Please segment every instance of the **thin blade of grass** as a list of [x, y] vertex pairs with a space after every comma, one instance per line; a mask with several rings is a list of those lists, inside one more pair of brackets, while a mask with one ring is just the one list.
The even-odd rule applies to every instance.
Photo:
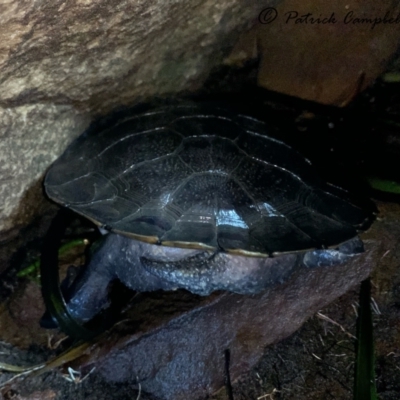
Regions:
[[355, 368], [354, 395], [354, 400], [377, 400], [377, 397], [375, 381], [375, 368], [374, 351], [373, 330], [371, 308], [371, 285], [369, 277], [361, 283], [360, 292], [360, 300], [359, 313], [357, 321], [356, 363]]
[[[40, 264], [40, 259], [36, 260], [28, 266], [17, 273], [17, 277], [21, 278], [26, 277], [32, 275], [39, 274]], [[75, 246], [87, 245], [88, 243], [87, 239], [83, 238], [78, 238], [80, 239], [74, 239], [69, 241], [60, 247], [59, 251], [58, 252], [59, 256], [61, 256], [66, 253], [66, 252], [72, 248], [77, 247]]]

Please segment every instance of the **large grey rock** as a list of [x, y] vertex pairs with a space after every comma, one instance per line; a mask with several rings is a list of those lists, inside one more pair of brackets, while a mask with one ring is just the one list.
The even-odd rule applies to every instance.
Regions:
[[43, 200], [39, 184], [35, 186], [29, 196], [29, 201], [25, 201], [27, 196], [27, 191], [38, 182], [47, 167], [65, 147], [71, 138], [80, 133], [87, 125], [89, 121], [88, 117], [78, 114], [74, 108], [70, 106], [39, 104], [7, 108], [0, 108], [0, 201], [1, 206], [0, 225], [3, 231], [0, 237], [0, 242], [16, 235], [19, 229], [37, 213]]
[[165, 2], [141, 0], [121, 0], [77, 1], [28, 2], [20, 0], [11, 0], [0, 5], [0, 135], [0, 199], [2, 206], [0, 217], [0, 243], [8, 241], [17, 235], [18, 228], [28, 223], [42, 200], [39, 180], [48, 165], [87, 124], [87, 118], [80, 116], [73, 108], [91, 115], [105, 112], [116, 106], [157, 95], [199, 88], [212, 68], [221, 63], [223, 56], [241, 31], [253, 22], [264, 3], [254, 2], [250, 4], [244, 0], [205, 2], [200, 0]]
[[1, 5], [0, 60], [1, 78], [0, 85], [1, 101], [5, 104], [35, 103], [39, 101], [73, 103], [86, 109], [106, 108], [134, 98], [198, 87], [212, 66], [220, 63], [223, 48], [229, 45], [243, 26], [257, 16], [262, 3], [249, 3], [243, 0], [215, 2], [205, 2], [200, 0], [165, 2], [141, 0], [130, 0], [70, 1], [56, 0], [49, 3], [14, 0]]

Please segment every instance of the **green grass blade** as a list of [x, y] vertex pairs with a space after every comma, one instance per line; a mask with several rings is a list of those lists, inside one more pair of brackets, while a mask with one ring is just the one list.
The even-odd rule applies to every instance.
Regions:
[[393, 180], [391, 180], [370, 176], [366, 178], [368, 179], [367, 180], [372, 189], [378, 190], [382, 192], [397, 194], [400, 194], [400, 183]]
[[[21, 278], [26, 277], [30, 277], [39, 275], [40, 264], [40, 260], [36, 260], [28, 266], [17, 273], [17, 277]], [[87, 243], [87, 239], [80, 238], [78, 239], [74, 239], [69, 241], [60, 247], [58, 254], [61, 256], [66, 253], [72, 248], [77, 247], [75, 246], [86, 245]]]
[[354, 400], [377, 400], [376, 386], [375, 383], [375, 368], [374, 352], [373, 329], [371, 309], [370, 300], [371, 302], [371, 285], [369, 277], [361, 283], [360, 294], [360, 300], [359, 313], [357, 323], [357, 333], [356, 356], [354, 392]]

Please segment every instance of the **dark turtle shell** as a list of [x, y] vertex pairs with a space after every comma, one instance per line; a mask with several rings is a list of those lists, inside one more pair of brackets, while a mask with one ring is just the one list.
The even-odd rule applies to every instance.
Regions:
[[101, 225], [111, 230], [143, 241], [170, 246], [216, 249], [244, 255], [265, 256], [280, 253], [335, 246], [355, 236], [358, 230], [366, 229], [372, 221], [371, 211], [349, 199], [346, 192], [326, 183], [320, 179], [308, 160], [283, 142], [268, 136], [268, 125], [250, 117], [237, 114], [225, 109], [204, 104], [183, 103], [155, 108], [138, 114], [127, 113], [110, 126], [99, 129], [90, 129], [74, 141], [50, 169], [45, 180], [45, 188], [50, 198]]

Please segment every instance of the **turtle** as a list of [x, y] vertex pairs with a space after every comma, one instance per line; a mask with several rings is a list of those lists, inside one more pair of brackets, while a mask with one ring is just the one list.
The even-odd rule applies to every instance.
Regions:
[[164, 103], [126, 110], [91, 127], [74, 141], [49, 169], [44, 180], [45, 192], [50, 199], [92, 221], [105, 233], [92, 255], [89, 263], [76, 283], [66, 307], [70, 316], [80, 323], [88, 322], [108, 304], [107, 289], [110, 282], [117, 279], [129, 288], [139, 292], [184, 289], [202, 296], [221, 290], [244, 294], [256, 294], [284, 281], [298, 268], [331, 267], [345, 262], [364, 251], [363, 244], [357, 233], [367, 229], [374, 220], [376, 210], [371, 200], [358, 197], [342, 188], [325, 181], [307, 158], [277, 137], [276, 130], [265, 122], [227, 107], [205, 102], [182, 101], [177, 103]]

